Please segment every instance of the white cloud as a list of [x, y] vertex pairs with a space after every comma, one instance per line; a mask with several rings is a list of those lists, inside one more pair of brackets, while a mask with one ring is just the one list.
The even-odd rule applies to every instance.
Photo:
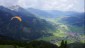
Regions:
[[73, 4], [68, 4], [70, 5], [66, 6], [65, 10], [69, 10], [73, 8]]
[[47, 10], [56, 10], [69, 11], [82, 11], [80, 12], [84, 11], [84, 0], [0, 0], [0, 5], [8, 6], [15, 5], [16, 5], [16, 4], [21, 6], [25, 8], [30, 8], [30, 7], [38, 9]]
[[17, 1], [18, 0], [0, 0], [0, 5], [7, 6], [16, 5]]
[[24, 0], [20, 0], [16, 3], [21, 6], [26, 7], [28, 5], [26, 5]]

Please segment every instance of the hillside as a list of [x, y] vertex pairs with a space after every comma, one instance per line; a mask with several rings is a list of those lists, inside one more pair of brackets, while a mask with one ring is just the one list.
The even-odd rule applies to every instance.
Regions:
[[[30, 13], [24, 9], [20, 7], [19, 6], [19, 10], [17, 12], [15, 9], [15, 11], [8, 8], [6, 8], [2, 6], [0, 6], [0, 33], [1, 35], [5, 35], [15, 39], [18, 40], [33, 40], [39, 38], [43, 36], [48, 36], [53, 35], [48, 32], [51, 31], [55, 31], [55, 27], [49, 22], [43, 19], [42, 19], [35, 17], [36, 16]], [[13, 18], [15, 16], [19, 16], [22, 20], [22, 22], [18, 21], [17, 19], [11, 20], [12, 16]]]

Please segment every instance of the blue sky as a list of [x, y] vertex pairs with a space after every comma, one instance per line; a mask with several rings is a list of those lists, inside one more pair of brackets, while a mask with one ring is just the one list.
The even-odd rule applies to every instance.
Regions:
[[71, 11], [84, 12], [84, 6], [85, 8], [84, 3], [85, 0], [0, 0], [0, 5], [6, 6], [19, 5], [24, 8], [34, 8], [44, 10], [56, 10], [67, 11]]

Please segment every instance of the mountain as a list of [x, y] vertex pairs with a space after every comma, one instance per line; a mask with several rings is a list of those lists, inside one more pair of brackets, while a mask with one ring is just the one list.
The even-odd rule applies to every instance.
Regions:
[[[0, 34], [4, 36], [5, 35], [9, 37], [13, 38], [17, 40], [33, 40], [44, 36], [48, 36], [53, 35], [48, 32], [55, 31], [56, 30], [54, 25], [52, 25], [52, 23], [47, 21], [43, 19], [41, 19], [32, 14], [24, 9], [20, 7], [18, 7], [20, 8], [16, 10], [18, 11], [14, 10], [9, 9], [11, 8], [6, 8], [2, 6], [0, 6]], [[10, 19], [14, 17], [14, 16], [18, 16], [23, 20], [21, 22], [17, 19], [16, 18], [12, 20]]]
[[71, 26], [75, 26], [79, 27], [79, 26], [83, 28], [85, 24], [84, 20], [85, 21], [84, 17], [85, 19], [85, 12], [80, 12], [82, 13], [78, 12], [69, 11], [65, 11], [51, 10], [42, 10], [30, 8], [28, 9], [27, 10], [36, 15], [37, 15], [37, 17], [43, 18], [47, 20], [52, 22], [53, 23], [59, 24], [60, 23], [65, 24]]
[[55, 20], [57, 23], [57, 21], [60, 22], [67, 24], [79, 26], [84, 26], [85, 24], [84, 20], [85, 21], [84, 17], [85, 19], [85, 12], [80, 12], [82, 13], [78, 12], [69, 11], [65, 11], [51, 10], [42, 10], [30, 8], [26, 10], [28, 10], [28, 11], [36, 15], [38, 16], [36, 17], [40, 17], [45, 19], [52, 20], [50, 21]]
[[[85, 27], [81, 26], [85, 24], [83, 23], [84, 19], [84, 13], [73, 12], [69, 11], [70, 12], [56, 11], [47, 11], [35, 9], [29, 8], [31, 9], [25, 9], [19, 6], [18, 5], [16, 9], [16, 7], [11, 9], [12, 8], [6, 8], [2, 6], [0, 6], [0, 35], [3, 35], [0, 37], [5, 36], [6, 38], [6, 35], [9, 40], [12, 38], [16, 40], [23, 40], [27, 41], [36, 40], [43, 40], [48, 41], [55, 44], [60, 44], [58, 43], [62, 40], [66, 40], [69, 42], [67, 43], [80, 42], [84, 42], [85, 37], [84, 34], [85, 33], [83, 28]], [[17, 16], [19, 17], [18, 19], [13, 17]], [[22, 21], [19, 21], [20, 18]], [[15, 19], [12, 19], [13, 18]]]
[[30, 13], [34, 14], [39, 17], [44, 17], [51, 18], [52, 16], [53, 15], [48, 13], [48, 12], [41, 10], [32, 8], [28, 8], [27, 11], [32, 12]]
[[61, 16], [76, 16], [82, 14], [82, 13], [70, 11], [65, 11], [53, 10], [41, 10], [32, 8], [28, 8], [27, 10], [32, 13], [38, 16], [38, 17], [49, 18], [53, 18], [53, 19], [57, 18]]
[[[2, 6], [0, 6], [0, 34], [4, 36], [7, 36], [11, 38], [15, 38], [13, 37], [16, 32], [15, 31], [14, 27], [16, 27], [19, 23], [18, 24], [16, 20], [12, 22], [11, 20], [12, 16], [13, 18], [16, 14], [17, 16], [16, 12], [13, 11], [8, 9], [9, 8], [6, 8]], [[10, 24], [14, 22], [15, 22], [17, 23], [14, 24]], [[11, 27], [13, 28], [8, 28]], [[18, 30], [18, 29], [17, 28], [17, 30]], [[17, 35], [17, 37], [18, 37], [18, 36]]]
[[85, 18], [84, 20], [85, 16], [85, 13], [80, 13], [80, 14], [68, 17], [64, 18], [62, 18], [62, 21], [67, 23], [66, 24], [74, 25], [79, 26], [84, 26], [85, 24]]

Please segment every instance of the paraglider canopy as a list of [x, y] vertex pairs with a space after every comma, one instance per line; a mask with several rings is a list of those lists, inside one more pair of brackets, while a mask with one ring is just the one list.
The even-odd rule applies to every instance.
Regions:
[[16, 19], [17, 19], [21, 22], [22, 21], [21, 17], [17, 16], [15, 16], [11, 18], [11, 20]]

